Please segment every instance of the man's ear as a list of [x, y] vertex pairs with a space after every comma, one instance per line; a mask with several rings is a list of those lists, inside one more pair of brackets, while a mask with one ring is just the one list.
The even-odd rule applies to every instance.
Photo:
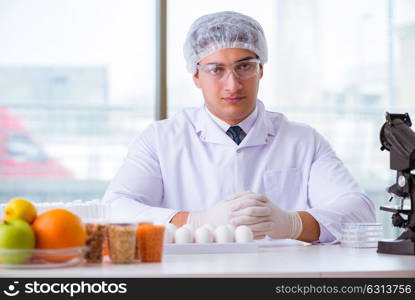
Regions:
[[262, 79], [263, 75], [263, 65], [260, 65], [260, 75], [259, 73], [260, 77], [258, 78]]
[[194, 75], [193, 74], [193, 78], [194, 84], [197, 86], [195, 87], [201, 88], [201, 86], [199, 76], [199, 72], [198, 69]]

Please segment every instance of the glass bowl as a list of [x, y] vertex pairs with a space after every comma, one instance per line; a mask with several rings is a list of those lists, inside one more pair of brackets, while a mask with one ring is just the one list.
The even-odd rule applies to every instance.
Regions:
[[368, 248], [377, 247], [378, 240], [382, 238], [382, 234], [383, 226], [381, 223], [343, 223], [341, 228], [342, 232], [340, 244], [342, 247], [357, 248]]
[[89, 247], [87, 245], [82, 247], [78, 247], [58, 249], [0, 249], [0, 268], [28, 269], [55, 268], [74, 266], [82, 262]]

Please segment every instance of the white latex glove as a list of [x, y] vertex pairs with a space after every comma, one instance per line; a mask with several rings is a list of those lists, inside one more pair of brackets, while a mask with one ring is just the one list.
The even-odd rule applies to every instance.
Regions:
[[246, 225], [250, 227], [254, 234], [254, 239], [262, 238], [266, 235], [272, 238], [276, 238], [297, 239], [302, 232], [303, 227], [301, 219], [297, 212], [293, 211], [285, 211], [280, 208], [267, 199], [265, 196], [258, 194], [250, 194], [245, 196], [245, 198], [249, 198], [257, 201], [261, 203], [261, 205], [257, 207], [247, 207], [239, 209], [233, 211], [231, 216], [230, 223], [236, 226], [242, 225]]
[[205, 224], [211, 224], [216, 226], [230, 224], [230, 220], [231, 214], [235, 211], [241, 211], [246, 208], [253, 207], [258, 207], [264, 204], [259, 200], [254, 199], [246, 196], [254, 193], [247, 191], [242, 191], [234, 194], [216, 203], [210, 208], [204, 211], [198, 211], [190, 212], [187, 220], [187, 224], [191, 224], [195, 229]]

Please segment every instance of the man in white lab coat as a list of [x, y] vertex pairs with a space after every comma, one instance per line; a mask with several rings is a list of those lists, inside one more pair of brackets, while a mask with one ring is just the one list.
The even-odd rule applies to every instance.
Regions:
[[375, 220], [374, 205], [358, 185], [324, 138], [309, 126], [288, 121], [281, 113], [267, 111], [257, 96], [260, 81], [264, 73], [262, 68], [268, 57], [265, 36], [259, 23], [250, 17], [234, 12], [222, 12], [203, 16], [195, 21], [190, 28], [184, 47], [184, 53], [188, 69], [193, 75], [194, 84], [203, 92], [204, 102], [203, 107], [186, 109], [169, 119], [153, 123], [133, 141], [126, 159], [109, 186], [103, 200], [111, 203], [112, 217], [119, 218], [150, 219], [157, 223], [170, 222], [178, 226], [188, 223], [196, 227], [208, 223], [213, 225], [228, 224], [249, 226], [257, 239], [265, 237], [296, 239], [309, 242], [334, 242], [340, 238], [340, 227], [342, 222], [371, 222]]

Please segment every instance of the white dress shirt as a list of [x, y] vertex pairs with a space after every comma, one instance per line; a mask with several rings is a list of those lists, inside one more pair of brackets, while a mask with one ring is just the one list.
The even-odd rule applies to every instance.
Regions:
[[[240, 135], [242, 141], [252, 127], [256, 120], [257, 116], [258, 109], [257, 106], [256, 106], [253, 112], [247, 117], [242, 121], [239, 123], [232, 126], [240, 126], [243, 131]], [[205, 105], [205, 107], [204, 107], [206, 111], [210, 116], [227, 135], [231, 138], [232, 138], [231, 134], [227, 130], [231, 127], [229, 124], [213, 115], [209, 110], [208, 110]]]
[[151, 220], [156, 223], [168, 222], [179, 211], [190, 211], [207, 209], [215, 203], [236, 192], [248, 190], [264, 195], [283, 209], [291, 211], [307, 211], [319, 222], [321, 231], [319, 242], [333, 242], [340, 239], [342, 222], [375, 222], [374, 205], [359, 186], [325, 139], [314, 129], [307, 125], [289, 121], [280, 113], [266, 111], [262, 102], [258, 100], [255, 119], [241, 143], [237, 145], [214, 120], [204, 107], [185, 109], [170, 119], [155, 122], [135, 138], [130, 147], [127, 157], [110, 184], [104, 196], [104, 201], [111, 204], [112, 219], [138, 219]]

